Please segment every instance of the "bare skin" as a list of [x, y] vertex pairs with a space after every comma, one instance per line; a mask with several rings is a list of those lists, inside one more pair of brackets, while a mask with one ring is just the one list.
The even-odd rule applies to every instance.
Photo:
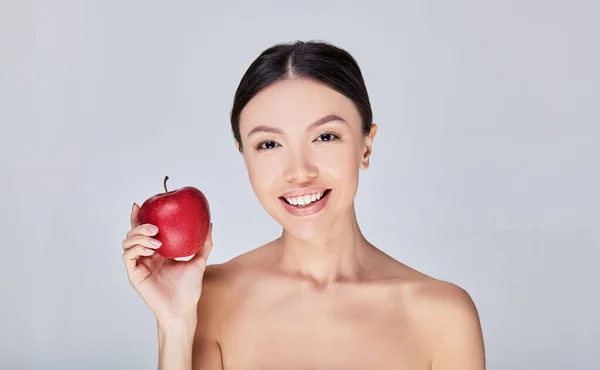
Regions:
[[363, 247], [360, 269], [354, 277], [337, 280], [323, 285], [306, 276], [288, 273], [279, 268], [281, 240], [279, 239], [220, 265], [209, 265], [205, 274], [203, 292], [199, 306], [199, 317], [193, 353], [194, 369], [394, 369], [484, 369], [483, 346], [477, 313], [467, 293], [455, 285], [431, 278], [395, 260], [367, 242]]
[[[359, 171], [368, 169], [377, 125], [371, 124], [369, 133], [363, 132], [360, 115], [351, 100], [326, 86], [309, 80], [292, 79], [271, 85], [251, 99], [242, 112], [240, 123], [241, 143], [236, 143], [248, 172], [251, 185], [262, 206], [282, 227], [282, 235], [275, 240], [220, 265], [205, 265], [212, 246], [212, 229], [202, 253], [187, 262], [166, 261], [144, 248], [152, 248], [152, 232], [137, 223], [137, 207], [132, 210], [132, 229], [123, 243], [125, 260], [130, 281], [157, 317], [159, 340], [159, 369], [230, 370], [308, 369], [485, 370], [483, 339], [477, 311], [468, 293], [456, 285], [432, 278], [397, 261], [369, 242], [359, 228], [354, 208]], [[299, 215], [284, 197], [291, 191], [308, 191], [313, 189], [328, 189], [325, 206], [315, 213]]]

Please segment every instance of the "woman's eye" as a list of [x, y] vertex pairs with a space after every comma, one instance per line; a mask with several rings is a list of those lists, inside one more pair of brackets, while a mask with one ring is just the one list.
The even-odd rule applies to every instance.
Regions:
[[261, 150], [267, 150], [275, 148], [277, 145], [277, 143], [273, 141], [265, 141], [257, 145], [256, 149]]
[[339, 138], [340, 137], [335, 134], [331, 133], [324, 133], [320, 135], [319, 136], [317, 139], [319, 141], [331, 141], [335, 140]]

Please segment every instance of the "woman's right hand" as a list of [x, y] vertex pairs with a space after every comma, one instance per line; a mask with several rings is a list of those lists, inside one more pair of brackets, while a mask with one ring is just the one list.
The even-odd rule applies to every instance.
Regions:
[[134, 203], [130, 217], [131, 228], [122, 244], [124, 251], [123, 255], [129, 280], [134, 289], [138, 292], [155, 316], [159, 324], [166, 324], [173, 320], [178, 322], [196, 320], [196, 312], [199, 299], [201, 295], [203, 274], [206, 268], [207, 259], [212, 248], [212, 222], [210, 226], [206, 241], [200, 252], [188, 261], [178, 261], [166, 258], [155, 252], [158, 247], [150, 242], [157, 240], [152, 237], [159, 231], [149, 229], [152, 225], [139, 223], [138, 218], [140, 207]]

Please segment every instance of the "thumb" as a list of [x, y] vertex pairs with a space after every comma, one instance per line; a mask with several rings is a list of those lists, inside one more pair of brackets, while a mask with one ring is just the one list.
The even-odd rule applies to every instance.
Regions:
[[209, 228], [205, 242], [203, 246], [198, 253], [195, 254], [189, 262], [197, 264], [204, 269], [207, 263], [207, 260], [213, 246], [212, 235], [212, 222], [209, 226]]

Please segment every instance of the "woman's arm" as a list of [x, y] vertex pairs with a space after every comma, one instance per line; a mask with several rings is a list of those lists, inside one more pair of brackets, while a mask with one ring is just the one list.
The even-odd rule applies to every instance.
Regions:
[[221, 282], [225, 274], [216, 265], [208, 265], [204, 274], [202, 289], [202, 293], [195, 311], [185, 315], [187, 319], [173, 320], [167, 323], [159, 323], [158, 329], [159, 341], [159, 370], [222, 370], [222, 358], [220, 345], [217, 340], [220, 317], [219, 313], [223, 311], [225, 297], [227, 297], [227, 289]]
[[196, 327], [196, 319], [182, 320], [163, 324], [159, 323], [158, 326], [159, 370], [192, 370], [192, 351]]
[[217, 341], [213, 338], [205, 336], [198, 336], [193, 344], [192, 359], [192, 370], [223, 370], [221, 349]]
[[225, 309], [225, 304], [228, 291], [226, 284], [223, 284], [223, 280], [226, 275], [219, 266], [212, 265], [208, 267], [204, 277], [203, 292], [198, 305], [196, 330], [191, 353], [192, 370], [223, 370], [221, 348], [218, 342], [220, 323], [222, 319], [221, 315]]
[[159, 366], [158, 370], [222, 370], [222, 359], [220, 347], [213, 333], [210, 323], [207, 305], [203, 305], [205, 310], [200, 312], [197, 318], [186, 320], [179, 320], [168, 323], [158, 325]]

